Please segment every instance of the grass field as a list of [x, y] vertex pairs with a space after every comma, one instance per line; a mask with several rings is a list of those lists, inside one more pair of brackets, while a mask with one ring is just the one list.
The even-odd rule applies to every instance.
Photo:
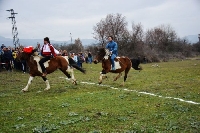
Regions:
[[75, 69], [75, 76], [79, 85], [73, 85], [70, 81], [65, 79], [64, 75], [59, 70], [47, 76], [51, 86], [50, 90], [44, 92], [45, 84], [40, 77], [36, 77], [31, 84], [28, 92], [24, 93], [20, 91], [27, 85], [29, 76], [27, 73], [17, 72], [8, 72], [4, 71], [0, 72], [0, 133], [30, 133], [28, 132], [43, 133], [51, 132], [60, 133], [143, 133], [165, 132], [184, 133], [196, 133], [200, 132], [200, 60], [186, 60], [174, 62], [176, 61], [159, 63], [141, 64], [144, 69], [140, 72], [132, 69], [129, 73], [124, 87], [120, 86], [123, 79], [122, 77], [114, 82], [113, 78], [117, 75], [109, 73], [107, 79], [103, 80], [102, 85], [98, 85], [99, 72], [101, 71], [101, 64], [82, 64], [88, 73], [83, 74]]

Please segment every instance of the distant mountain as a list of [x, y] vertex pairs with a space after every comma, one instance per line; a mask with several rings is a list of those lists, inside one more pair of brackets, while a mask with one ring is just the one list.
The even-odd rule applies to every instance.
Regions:
[[[43, 44], [43, 39], [21, 39], [19, 40], [21, 45], [26, 46], [33, 46], [35, 47], [39, 41], [40, 44]], [[13, 47], [13, 40], [11, 38], [7, 38], [0, 36], [0, 46], [3, 42], [5, 45], [5, 46], [9, 46]], [[189, 35], [182, 38], [185, 39], [190, 43], [193, 44], [193, 43], [197, 43], [199, 41], [198, 36], [199, 35]], [[85, 46], [91, 45], [93, 44], [97, 44], [98, 42], [94, 39], [81, 39], [81, 41], [84, 47]], [[52, 44], [66, 45], [71, 43], [71, 41], [60, 41], [50, 40]]]
[[[34, 48], [37, 44], [38, 43], [43, 44], [43, 39], [19, 39], [20, 44], [23, 46], [34, 46]], [[6, 46], [10, 46], [13, 47], [13, 39], [9, 38], [7, 38], [0, 36], [0, 46], [2, 43]], [[84, 46], [91, 45], [96, 43], [98, 42], [94, 39], [80, 39], [83, 45]], [[71, 43], [71, 41], [60, 41], [50, 40], [52, 44], [66, 45]]]
[[183, 37], [187, 39], [186, 40], [190, 41], [188, 42], [192, 44], [194, 43], [197, 43], [199, 41], [198, 36], [199, 35], [190, 35]]

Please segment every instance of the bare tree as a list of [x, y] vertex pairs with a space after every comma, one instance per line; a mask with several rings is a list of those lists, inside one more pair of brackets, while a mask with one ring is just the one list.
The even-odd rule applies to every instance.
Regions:
[[94, 32], [93, 35], [94, 33], [94, 38], [98, 40], [100, 42], [101, 42], [102, 47], [106, 45], [106, 41], [107, 37], [111, 35], [117, 43], [123, 38], [124, 34], [128, 33], [127, 32], [127, 27], [126, 29], [127, 23], [124, 16], [123, 18], [121, 14], [115, 14], [117, 15], [112, 14], [108, 14], [105, 19], [103, 19], [93, 27]]
[[106, 35], [105, 34], [106, 30], [104, 24], [105, 26], [105, 24], [104, 20], [101, 20], [100, 22], [96, 24], [97, 25], [93, 27], [94, 33], [93, 32], [94, 36], [94, 39], [98, 40], [103, 48], [104, 44], [105, 46], [106, 40]]
[[141, 23], [134, 25], [136, 24], [132, 23], [132, 31], [129, 32], [130, 35], [129, 40], [129, 45], [127, 46], [130, 51], [131, 49], [132, 55], [133, 56], [141, 56], [139, 55], [143, 54], [143, 47], [144, 43], [143, 42], [143, 38], [144, 34], [142, 25], [141, 24]]
[[198, 43], [193, 44], [193, 51], [198, 52], [200, 53], [200, 42], [196, 42]]
[[67, 50], [69, 52], [75, 52], [73, 53], [83, 52], [84, 50], [84, 48], [80, 39], [78, 38], [79, 39], [75, 39], [75, 42], [70, 44], [65, 44], [60, 46], [60, 49], [65, 50]]
[[79, 39], [75, 39], [75, 43], [74, 43], [76, 51], [77, 52], [83, 52], [84, 48], [80, 39], [78, 38]]
[[151, 50], [155, 49], [153, 50], [164, 52], [168, 52], [170, 48], [171, 46], [172, 48], [173, 43], [177, 38], [176, 32], [172, 29], [170, 25], [166, 26], [164, 25], [160, 25], [162, 26], [156, 27], [153, 29], [148, 30], [146, 33], [145, 42], [151, 49]]

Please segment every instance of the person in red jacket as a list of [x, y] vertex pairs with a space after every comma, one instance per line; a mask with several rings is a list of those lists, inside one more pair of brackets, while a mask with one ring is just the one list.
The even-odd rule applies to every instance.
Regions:
[[56, 54], [53, 46], [51, 45], [48, 37], [45, 37], [44, 40], [44, 44], [41, 48], [41, 54], [43, 57], [39, 62], [40, 65], [43, 73], [42, 77], [43, 75], [45, 77], [47, 74], [46, 69], [44, 65], [44, 62], [48, 61], [48, 59], [49, 61], [52, 55], [55, 57], [56, 57]]

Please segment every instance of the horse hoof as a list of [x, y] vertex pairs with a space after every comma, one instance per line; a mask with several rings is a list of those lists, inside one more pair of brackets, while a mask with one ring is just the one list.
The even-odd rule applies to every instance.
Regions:
[[103, 82], [99, 82], [99, 86], [101, 83]]
[[47, 91], [51, 88], [45, 88], [44, 91]]
[[73, 81], [72, 84], [77, 85], [77, 82], [75, 81]]
[[29, 90], [26, 90], [22, 89], [21, 92], [27, 92]]
[[124, 83], [123, 83], [119, 86], [124, 86]]

